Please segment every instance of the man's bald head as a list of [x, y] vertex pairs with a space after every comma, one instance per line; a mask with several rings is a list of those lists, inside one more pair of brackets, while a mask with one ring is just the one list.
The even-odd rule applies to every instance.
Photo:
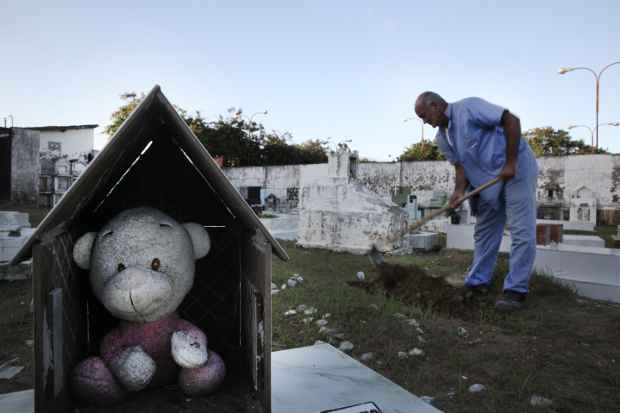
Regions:
[[434, 127], [441, 126], [446, 126], [448, 123], [448, 119], [445, 115], [444, 112], [447, 106], [447, 102], [437, 93], [430, 91], [426, 91], [419, 95], [415, 103], [415, 111], [418, 116], [425, 123], [427, 123]]

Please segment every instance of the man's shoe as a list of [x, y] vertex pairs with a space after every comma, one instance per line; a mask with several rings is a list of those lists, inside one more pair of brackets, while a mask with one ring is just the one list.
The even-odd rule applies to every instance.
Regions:
[[526, 294], [520, 293], [513, 291], [509, 290], [505, 290], [503, 294], [502, 298], [498, 299], [495, 304], [495, 310], [502, 312], [511, 312], [520, 310], [525, 308], [525, 302]]
[[479, 284], [481, 285], [473, 286], [465, 285], [465, 298], [468, 299], [476, 298], [480, 299], [485, 297], [489, 294], [489, 289], [488, 285], [484, 284]]

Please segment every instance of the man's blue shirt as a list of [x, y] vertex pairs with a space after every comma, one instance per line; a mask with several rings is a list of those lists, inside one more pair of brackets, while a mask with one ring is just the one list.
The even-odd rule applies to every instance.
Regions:
[[[501, 122], [505, 108], [492, 104], [478, 97], [470, 97], [447, 105], [445, 113], [449, 120], [448, 127], [440, 127], [436, 135], [436, 142], [449, 163], [462, 165], [467, 179], [473, 187], [477, 187], [499, 175], [506, 162], [506, 138]], [[494, 204], [497, 200], [502, 188], [500, 184], [481, 192], [481, 196], [483, 200]], [[519, 158], [529, 146], [521, 137], [519, 144]]]

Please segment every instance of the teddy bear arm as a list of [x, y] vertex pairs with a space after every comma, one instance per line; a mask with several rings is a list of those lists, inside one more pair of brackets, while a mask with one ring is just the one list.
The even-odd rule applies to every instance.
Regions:
[[185, 368], [194, 368], [202, 366], [208, 361], [207, 341], [207, 337], [199, 328], [188, 322], [181, 320], [177, 326], [177, 330], [173, 334], [171, 340], [171, 353], [173, 358], [178, 365]]
[[144, 349], [140, 346], [130, 346], [126, 344], [122, 334], [117, 330], [113, 330], [103, 340], [101, 346], [101, 353], [103, 358], [113, 374], [123, 386], [126, 390], [135, 391], [140, 390], [148, 386], [156, 370], [156, 363]]

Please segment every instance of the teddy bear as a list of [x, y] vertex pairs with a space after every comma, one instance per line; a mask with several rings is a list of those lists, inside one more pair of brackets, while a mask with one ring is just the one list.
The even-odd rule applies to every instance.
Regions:
[[79, 363], [71, 372], [70, 381], [74, 395], [86, 403], [103, 406], [115, 404], [125, 399], [130, 392], [177, 382], [182, 391], [189, 396], [207, 395], [215, 391], [224, 380], [226, 369], [222, 357], [207, 347], [207, 337], [201, 329], [180, 317], [176, 311], [192, 287], [195, 273], [195, 261], [207, 255], [211, 246], [210, 238], [206, 230], [197, 223], [179, 223], [161, 211], [150, 207], [140, 207], [123, 211], [114, 217], [97, 232], [88, 232], [77, 240], [73, 249], [73, 258], [78, 267], [89, 271], [91, 286], [96, 297], [119, 322], [118, 326], [106, 334], [101, 343], [99, 355], [87, 358]]

